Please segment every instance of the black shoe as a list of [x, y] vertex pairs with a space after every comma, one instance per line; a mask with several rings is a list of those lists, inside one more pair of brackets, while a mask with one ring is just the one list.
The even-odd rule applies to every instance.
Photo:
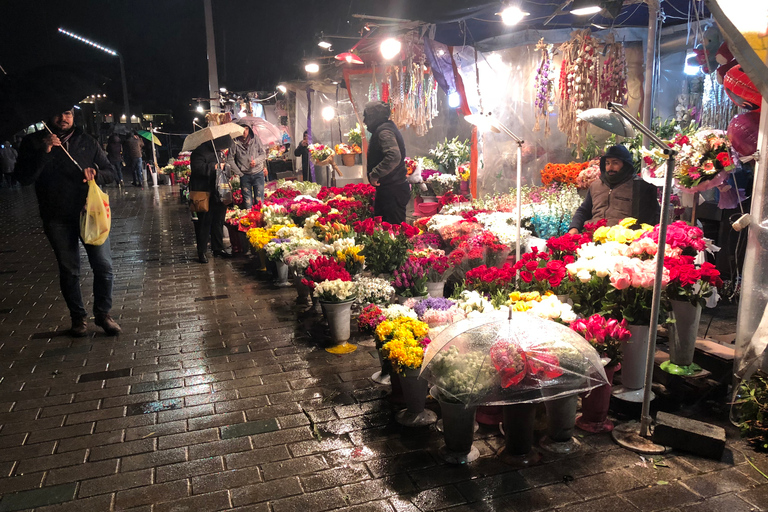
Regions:
[[216, 250], [218, 251], [213, 251], [213, 254], [215, 257], [230, 258], [232, 257], [232, 254], [224, 250]]
[[206, 255], [204, 254], [199, 254], [198, 257], [198, 261], [203, 264], [204, 264], [208, 263], [208, 259]]
[[74, 337], [83, 337], [87, 336], [87, 324], [86, 317], [73, 317], [72, 320], [71, 328], [68, 333]]
[[95, 317], [95, 324], [103, 329], [107, 335], [114, 336], [121, 333], [121, 329], [119, 325], [111, 316], [107, 314], [108, 315], [100, 315]]

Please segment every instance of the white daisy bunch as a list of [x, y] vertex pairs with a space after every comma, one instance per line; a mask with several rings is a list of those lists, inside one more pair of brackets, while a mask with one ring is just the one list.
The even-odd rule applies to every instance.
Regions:
[[386, 318], [388, 320], [393, 320], [400, 317], [408, 317], [414, 319], [418, 319], [416, 312], [411, 309], [399, 304], [392, 304], [382, 309], [382, 313]]
[[389, 282], [384, 279], [376, 277], [363, 277], [358, 275], [353, 278], [356, 285], [356, 293], [359, 302], [364, 304], [369, 303], [382, 304], [389, 303], [395, 291]]
[[316, 284], [313, 295], [322, 301], [331, 302], [342, 302], [355, 298], [356, 286], [354, 282], [350, 281], [344, 281], [339, 278], [334, 280], [326, 280]]

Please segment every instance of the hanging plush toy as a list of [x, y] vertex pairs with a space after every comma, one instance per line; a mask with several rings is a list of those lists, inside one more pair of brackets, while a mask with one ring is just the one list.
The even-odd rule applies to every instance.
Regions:
[[747, 110], [756, 111], [761, 109], [762, 96], [756, 87], [743, 70], [740, 65], [736, 65], [725, 74], [723, 85], [729, 98], [738, 106]]
[[739, 64], [738, 63], [731, 52], [726, 42], [723, 42], [717, 52], [715, 57], [717, 62], [719, 65], [716, 70], [716, 80], [722, 85], [724, 81], [725, 74], [732, 68]]
[[690, 66], [701, 66], [702, 70], [705, 74], [709, 74], [717, 68], [718, 63], [716, 59], [716, 55], [723, 41], [722, 37], [719, 30], [716, 26], [712, 25], [705, 29], [701, 43], [696, 46], [693, 50], [694, 56], [688, 59], [687, 64]]

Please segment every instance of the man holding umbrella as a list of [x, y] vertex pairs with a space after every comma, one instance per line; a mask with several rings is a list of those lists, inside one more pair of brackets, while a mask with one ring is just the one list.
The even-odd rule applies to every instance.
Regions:
[[[80, 238], [80, 214], [85, 204], [88, 190], [87, 182], [95, 179], [98, 185], [114, 182], [114, 170], [106, 155], [95, 139], [74, 125], [73, 112], [68, 110], [52, 117], [50, 125], [51, 133], [44, 131], [33, 133], [22, 139], [14, 176], [23, 186], [34, 183], [44, 230], [54, 251], [59, 267], [61, 290], [70, 313], [72, 324], [70, 332], [73, 336], [82, 337], [87, 335], [87, 313], [84, 307], [79, 283], [80, 261], [78, 242]], [[95, 324], [103, 328], [108, 335], [115, 335], [121, 332], [120, 326], [111, 317], [113, 277], [110, 242], [108, 238], [101, 246], [84, 244], [94, 277], [94, 306]]]

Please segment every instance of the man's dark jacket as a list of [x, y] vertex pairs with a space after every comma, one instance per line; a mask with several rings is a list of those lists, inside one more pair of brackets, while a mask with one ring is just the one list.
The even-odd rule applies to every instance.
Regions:
[[[88, 184], [83, 182], [84, 174], [67, 156], [61, 147], [54, 146], [49, 153], [45, 153], [43, 139], [48, 132], [38, 131], [25, 137], [22, 141], [14, 173], [17, 180], [24, 186], [34, 183], [41, 216], [44, 222], [55, 221], [61, 223], [79, 223], [80, 214], [85, 204], [88, 190]], [[114, 170], [106, 155], [95, 139], [84, 132], [80, 127], [75, 127], [72, 135], [66, 143], [69, 152], [83, 169], [90, 167], [97, 170], [95, 181], [99, 185], [115, 182]]]

